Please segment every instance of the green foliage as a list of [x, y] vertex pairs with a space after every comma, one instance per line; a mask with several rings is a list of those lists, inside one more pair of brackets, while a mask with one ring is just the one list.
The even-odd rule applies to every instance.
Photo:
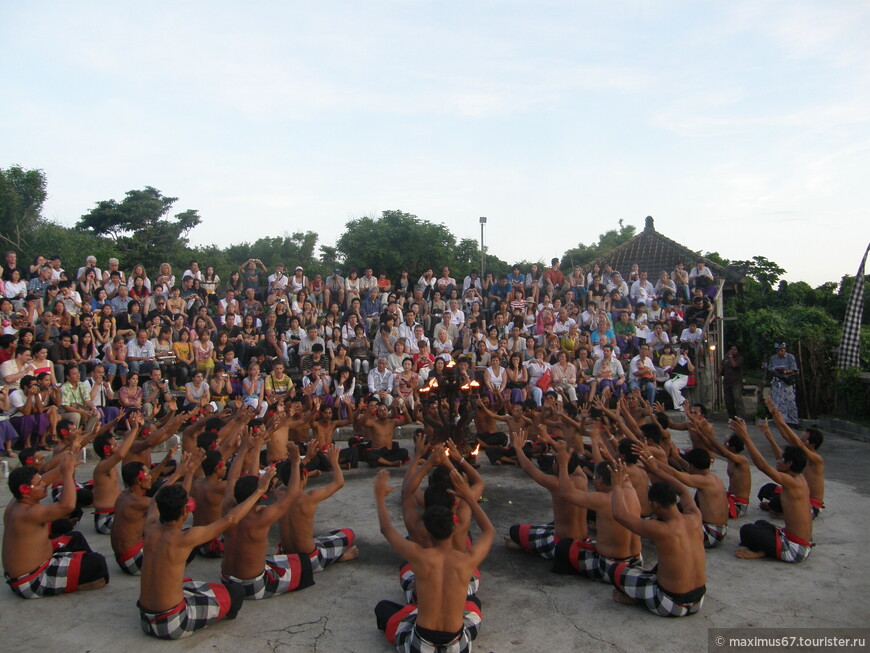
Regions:
[[131, 267], [137, 264], [153, 266], [157, 256], [170, 261], [182, 259], [187, 245], [186, 234], [202, 221], [197, 211], [191, 209], [175, 214], [173, 218], [166, 217], [178, 198], [165, 197], [155, 188], [148, 186], [141, 190], [129, 190], [122, 201], [106, 200], [97, 203], [96, 207], [77, 222], [76, 229], [100, 236], [109, 236], [114, 240], [126, 266]]
[[22, 251], [22, 257], [19, 261], [22, 266], [31, 264], [38, 255], [49, 258], [55, 255], [60, 256], [64, 268], [74, 274], [80, 266], [84, 265], [86, 256], [92, 255], [96, 257], [101, 267], [105, 267], [107, 260], [112, 257], [120, 257], [120, 253], [111, 239], [103, 237], [95, 237], [87, 233], [68, 228], [49, 221], [41, 220], [28, 237], [28, 244]]
[[0, 169], [0, 239], [7, 246], [17, 250], [24, 248], [40, 220], [42, 207], [47, 196], [46, 178], [42, 170], [25, 170], [19, 166], [12, 166], [6, 169]]
[[707, 252], [702, 254], [704, 258], [706, 258], [715, 263], [716, 263], [724, 268], [731, 266], [733, 262], [723, 257], [717, 252]]
[[747, 261], [734, 261], [733, 264], [738, 266], [743, 265], [748, 266], [747, 276], [760, 284], [762, 293], [766, 293], [771, 291], [777, 282], [786, 271], [775, 263], [762, 256], [755, 256]]
[[[451, 275], [455, 277], [463, 276], [480, 265], [480, 251], [474, 239], [463, 239], [458, 245], [454, 235], [442, 224], [436, 224], [399, 210], [382, 212], [381, 218], [364, 217], [348, 221], [345, 231], [337, 241], [335, 250], [327, 252], [329, 256], [339, 255], [345, 260], [342, 267], [346, 270], [354, 268], [361, 272], [367, 267], [371, 267], [375, 274], [385, 271], [389, 278], [394, 279], [406, 268], [412, 275], [418, 275], [431, 268], [439, 277], [442, 266], [451, 267]], [[505, 262], [487, 256], [487, 270], [496, 268], [500, 270], [506, 266]]]
[[859, 368], [853, 367], [839, 370], [836, 381], [837, 403], [837, 414], [850, 419], [860, 419], [865, 420], [870, 418], [870, 384], [863, 379]]
[[771, 307], [748, 311], [742, 315], [735, 325], [732, 323], [728, 325], [729, 341], [737, 343], [744, 355], [747, 366], [756, 367], [767, 361], [774, 351], [773, 345], [778, 342], [786, 342], [791, 349], [799, 341], [813, 344], [830, 352], [837, 346], [840, 333], [840, 324], [821, 308], [804, 306], [793, 306], [786, 308], [777, 308]]
[[617, 229], [612, 229], [600, 235], [597, 242], [590, 245], [580, 244], [564, 253], [561, 259], [561, 266], [563, 270], [568, 270], [576, 264], [584, 265], [588, 263], [617, 246], [626, 242], [635, 236], [637, 228], [633, 225], [624, 225], [623, 220], [619, 220]]
[[[777, 289], [769, 292], [762, 283], [751, 277], [747, 278], [743, 286], [743, 291], [738, 295], [726, 298], [725, 313], [729, 316], [744, 316], [747, 312], [765, 308], [779, 308], [786, 309], [797, 306], [813, 307], [818, 308], [830, 315], [839, 324], [843, 321], [854, 281], [854, 276], [844, 276], [839, 283], [827, 282], [815, 288], [804, 282], [793, 282], [780, 281]], [[870, 301], [865, 301], [862, 322], [867, 323], [870, 319]], [[870, 298], [870, 278], [865, 278], [865, 297]]]

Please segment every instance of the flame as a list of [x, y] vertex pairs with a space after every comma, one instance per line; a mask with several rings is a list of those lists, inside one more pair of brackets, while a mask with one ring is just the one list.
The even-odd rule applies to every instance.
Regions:
[[472, 380], [469, 385], [472, 389], [476, 389], [480, 387], [480, 383], [475, 380]]
[[460, 387], [460, 390], [465, 391], [469, 391], [471, 387], [469, 383], [466, 383]]
[[419, 390], [419, 393], [428, 393], [430, 390], [431, 389], [427, 386], [425, 386]]
[[430, 382], [429, 386], [434, 389], [437, 389], [439, 386], [437, 379], [435, 379], [433, 378]]
[[476, 456], [478, 455], [480, 448], [480, 443], [478, 443], [476, 447], [472, 450], [471, 455]]
[[455, 361], [451, 360], [446, 364], [446, 368], [451, 368], [455, 366], [456, 365]]

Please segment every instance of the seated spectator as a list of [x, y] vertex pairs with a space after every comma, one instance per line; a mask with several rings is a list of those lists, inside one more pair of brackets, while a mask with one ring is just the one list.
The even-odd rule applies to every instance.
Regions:
[[695, 267], [691, 270], [688, 276], [690, 284], [692, 288], [701, 290], [704, 295], [711, 297], [715, 296], [716, 290], [714, 281], [714, 277], [711, 270], [707, 268], [703, 260], [698, 260]]

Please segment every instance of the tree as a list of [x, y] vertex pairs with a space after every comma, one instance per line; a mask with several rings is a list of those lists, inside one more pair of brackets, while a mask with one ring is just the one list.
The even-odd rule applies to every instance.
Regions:
[[191, 209], [175, 214], [173, 219], [166, 217], [178, 198], [165, 197], [155, 188], [148, 186], [141, 190], [130, 190], [122, 201], [106, 200], [97, 203], [96, 207], [78, 221], [76, 228], [100, 236], [109, 236], [114, 240], [125, 261], [125, 265], [132, 266], [136, 264], [153, 265], [155, 260], [179, 260], [188, 244], [186, 234], [201, 222], [197, 211]]
[[635, 236], [637, 228], [633, 225], [625, 225], [620, 218], [617, 229], [612, 229], [600, 235], [597, 242], [590, 245], [580, 243], [574, 248], [568, 250], [562, 255], [561, 264], [563, 269], [568, 269], [577, 264], [586, 264], [619, 245], [626, 242]]
[[29, 234], [27, 244], [21, 252], [20, 263], [30, 263], [39, 255], [49, 258], [56, 255], [60, 257], [64, 267], [74, 274], [79, 266], [84, 265], [86, 256], [93, 255], [103, 267], [110, 257], [120, 257], [120, 253], [111, 239], [104, 237], [95, 237], [90, 234], [60, 225], [47, 220], [40, 220], [31, 234]]
[[346, 269], [356, 268], [359, 272], [370, 266], [377, 274], [383, 270], [391, 278], [396, 279], [403, 268], [415, 274], [431, 268], [439, 275], [442, 266], [455, 264], [456, 237], [442, 224], [435, 224], [399, 210], [383, 212], [380, 218], [364, 217], [349, 221], [344, 232], [337, 241], [335, 250], [344, 257]]
[[763, 256], [755, 256], [747, 261], [735, 261], [734, 265], [740, 266], [744, 265], [748, 267], [747, 276], [759, 282], [763, 293], [768, 292], [773, 289], [777, 282], [786, 271], [774, 262], [769, 260]]
[[276, 264], [281, 263], [289, 267], [291, 272], [295, 266], [300, 265], [308, 271], [319, 262], [314, 253], [318, 238], [315, 232], [308, 231], [304, 233], [298, 232], [288, 235], [261, 238], [253, 243], [244, 242], [227, 247], [222, 253], [227, 267], [217, 271], [221, 274], [227, 274], [249, 258], [260, 259], [270, 271]]
[[5, 170], [0, 169], [0, 239], [16, 250], [23, 249], [28, 239], [40, 221], [42, 208], [47, 196], [45, 175], [41, 169], [25, 170], [19, 166], [13, 166]]

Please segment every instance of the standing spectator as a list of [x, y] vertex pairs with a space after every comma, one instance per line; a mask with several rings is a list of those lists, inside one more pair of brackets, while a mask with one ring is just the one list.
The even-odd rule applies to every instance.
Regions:
[[735, 344], [730, 350], [722, 362], [722, 373], [725, 404], [729, 419], [739, 418], [744, 420], [744, 409], [742, 393], [743, 387], [743, 358]]
[[23, 278], [24, 274], [17, 264], [17, 253], [11, 250], [6, 252], [5, 259], [2, 271], [2, 278], [3, 282], [12, 280], [12, 273], [14, 270], [18, 270], [19, 276]]
[[798, 370], [797, 362], [793, 354], [787, 353], [785, 342], [775, 344], [776, 352], [769, 360], [767, 368], [773, 376], [771, 390], [772, 397], [775, 405], [787, 423], [793, 426], [799, 424], [799, 417], [796, 402], [795, 385], [797, 380]]

